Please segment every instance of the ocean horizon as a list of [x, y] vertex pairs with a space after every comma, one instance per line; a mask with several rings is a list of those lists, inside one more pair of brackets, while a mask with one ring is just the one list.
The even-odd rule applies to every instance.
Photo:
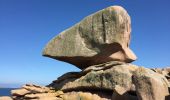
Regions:
[[15, 89], [17, 88], [0, 88], [0, 96], [11, 96], [11, 90]]

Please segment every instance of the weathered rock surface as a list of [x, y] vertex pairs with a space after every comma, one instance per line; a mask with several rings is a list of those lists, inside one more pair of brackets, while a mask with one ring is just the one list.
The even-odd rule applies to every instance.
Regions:
[[31, 84], [27, 84], [22, 87], [22, 88], [14, 90], [11, 91], [12, 98], [15, 100], [33, 100], [31, 99], [40, 100], [38, 99], [43, 100], [60, 100], [62, 99], [58, 96], [60, 96], [64, 94], [62, 91], [56, 91], [53, 89], [48, 87], [40, 86]]
[[164, 76], [168, 79], [169, 82], [170, 80], [170, 67], [168, 67], [164, 68], [160, 69], [162, 68], [156, 68], [152, 69], [153, 71], [163, 75]]
[[69, 92], [71, 93], [66, 93], [62, 96], [63, 100], [111, 100], [111, 96], [110, 98], [108, 97], [104, 97], [97, 95], [99, 94], [94, 94], [87, 92]]
[[88, 16], [74, 26], [62, 32], [57, 36], [50, 41], [46, 46], [43, 52], [43, 55], [52, 58], [70, 63], [77, 66], [78, 68], [83, 69], [84, 69], [89, 66], [98, 64], [110, 61], [114, 61], [131, 62], [137, 59], [135, 55], [129, 48], [131, 33], [131, 22], [130, 17], [125, 9], [119, 6], [112, 6], [107, 8], [106, 8], [95, 13], [89, 16]]
[[[170, 84], [165, 76], [159, 72], [157, 72], [154, 70], [136, 66], [136, 65], [125, 63], [114, 61], [116, 62], [109, 62], [97, 65], [91, 66], [80, 72], [72, 72], [65, 74], [54, 81], [49, 85], [45, 87], [46, 86], [40, 86], [27, 84], [25, 85], [21, 88], [16, 90], [12, 90], [11, 92], [12, 98], [8, 98], [3, 100], [37, 100], [169, 100], [170, 96], [169, 92]], [[2, 96], [0, 99], [1, 100]]]
[[112, 99], [110, 100], [138, 100], [137, 96], [133, 94], [127, 93], [125, 93], [121, 95], [117, 93], [113, 93], [112, 95]]
[[[84, 92], [80, 91], [74, 92], [75, 91], [64, 93], [61, 91], [56, 91], [51, 88], [47, 87], [45, 87], [34, 85], [31, 84], [31, 85], [28, 84], [24, 86], [20, 89], [15, 90], [11, 90], [14, 91], [10, 93], [12, 93], [12, 98], [10, 97], [0, 97], [0, 100], [109, 100], [109, 99], [111, 100], [111, 95], [108, 95], [105, 93], [94, 92], [95, 91], [91, 92]], [[29, 92], [25, 93], [23, 89], [25, 89], [25, 87], [27, 88]], [[103, 95], [105, 94], [107, 95]]]
[[[98, 68], [98, 66], [92, 66], [87, 69], [93, 68], [91, 69], [94, 69], [85, 74], [84, 71], [80, 72], [79, 74], [77, 73], [74, 75], [71, 76], [79, 76], [79, 78], [75, 77], [70, 77], [70, 74], [67, 78], [64, 74], [64, 79], [63, 81], [59, 80], [54, 81], [53, 83], [48, 86], [50, 86], [54, 88], [59, 89], [63, 91], [81, 90], [86, 89], [95, 90], [99, 90], [101, 89], [110, 91], [115, 90], [113, 89], [117, 87], [115, 86], [121, 86], [124, 90], [124, 92], [129, 91], [132, 85], [132, 72], [139, 67], [136, 66], [131, 64], [120, 64], [122, 65], [108, 66], [111, 68], [101, 70], [97, 70]], [[109, 67], [107, 66], [102, 66], [102, 68], [100, 66], [100, 69], [105, 68]], [[59, 78], [60, 79], [63, 77]], [[107, 65], [109, 65], [108, 63]], [[87, 71], [86, 69], [85, 71]]]
[[7, 96], [2, 96], [4, 97], [0, 97], [0, 100], [14, 100], [12, 98]]
[[112, 93], [112, 100], [166, 100], [164, 99], [169, 100], [166, 98], [169, 98], [169, 93], [168, 88], [169, 90], [170, 85], [166, 77], [165, 76], [150, 69], [139, 67], [135, 65], [125, 63], [113, 62], [108, 62], [108, 63], [97, 65], [91, 66], [87, 68], [79, 73], [70, 73], [66, 74], [63, 76], [59, 77], [59, 80], [53, 81], [54, 82], [48, 86], [53, 88], [61, 90], [65, 92], [76, 91], [98, 91], [102, 90], [104, 94], [106, 92]]
[[163, 75], [156, 73], [149, 69], [144, 68], [140, 67], [142, 68], [138, 68], [135, 72], [133, 76], [133, 80], [136, 88], [136, 92], [139, 100], [165, 100], [165, 97], [169, 94], [168, 87], [170, 86], [168, 81], [167, 80]]
[[25, 85], [20, 89], [12, 90], [11, 92], [12, 96], [18, 96], [16, 97], [20, 96], [20, 97], [24, 96], [28, 94], [41, 93], [46, 93], [52, 91], [50, 88], [46, 87], [39, 86], [31, 84], [27, 84]]

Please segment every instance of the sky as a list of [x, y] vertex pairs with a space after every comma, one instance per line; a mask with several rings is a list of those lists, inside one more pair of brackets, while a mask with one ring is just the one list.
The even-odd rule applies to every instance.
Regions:
[[42, 85], [47, 85], [58, 77], [67, 72], [74, 71], [81, 71], [73, 65], [67, 63], [51, 59], [52, 58], [43, 57], [42, 54], [43, 49], [50, 39], [57, 35], [62, 31], [72, 26], [81, 20], [85, 17], [97, 11], [113, 5], [119, 5], [125, 8], [128, 12], [131, 17], [132, 23], [132, 37], [130, 46], [138, 58], [138, 59], [132, 63], [143, 67], [144, 66], [148, 68], [161, 68], [170, 66], [170, 5], [169, 7], [170, 1], [168, 0], [0, 0], [0, 87], [5, 86], [10, 87], [8, 86], [14, 87], [22, 85], [22, 84], [31, 83]]

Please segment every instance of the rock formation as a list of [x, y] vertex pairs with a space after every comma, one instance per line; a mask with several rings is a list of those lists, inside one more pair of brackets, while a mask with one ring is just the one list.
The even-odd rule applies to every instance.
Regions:
[[97, 12], [85, 18], [74, 26], [62, 32], [48, 43], [44, 50], [43, 55], [52, 58], [70, 63], [83, 70], [79, 72], [69, 72], [63, 75], [56, 80], [55, 80], [50, 84], [46, 86], [41, 86], [30, 84], [25, 84], [22, 88], [11, 91], [11, 97], [0, 97], [0, 100], [170, 100], [170, 95], [169, 91], [170, 87], [170, 68], [158, 69], [150, 69], [135, 65], [129, 63], [137, 59], [135, 55], [129, 48], [130, 41], [131, 25], [130, 18], [128, 14], [122, 7], [118, 6], [112, 6]]
[[[47, 86], [40, 86], [29, 84], [24, 85], [23, 87], [19, 89], [13, 90], [11, 92], [12, 97], [0, 97], [0, 100], [170, 100], [170, 96], [169, 92], [170, 84], [167, 77], [170, 77], [169, 75], [170, 71], [166, 69], [159, 69], [159, 72], [156, 72], [157, 69], [150, 69], [126, 63], [112, 61], [110, 62], [104, 63], [99, 65], [95, 65], [91, 66], [80, 72], [69, 72], [63, 75], [53, 82]], [[165, 70], [168, 74], [159, 74], [164, 72]]]
[[44, 50], [43, 55], [46, 56], [59, 60], [67, 62], [72, 64], [76, 66], [81, 69], [85, 69], [89, 66], [104, 63], [110, 61], [114, 61], [131, 62], [137, 59], [135, 55], [129, 48], [131, 33], [131, 21], [129, 16], [125, 9], [119, 6], [112, 6], [97, 12], [83, 19], [83, 20], [72, 27], [62, 32], [50, 41], [47, 45]]

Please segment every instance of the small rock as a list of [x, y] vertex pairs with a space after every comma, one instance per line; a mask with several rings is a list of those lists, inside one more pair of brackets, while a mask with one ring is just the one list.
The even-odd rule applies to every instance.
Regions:
[[28, 90], [23, 88], [19, 89], [13, 90], [11, 92], [12, 96], [23, 96], [29, 93], [32, 93]]

